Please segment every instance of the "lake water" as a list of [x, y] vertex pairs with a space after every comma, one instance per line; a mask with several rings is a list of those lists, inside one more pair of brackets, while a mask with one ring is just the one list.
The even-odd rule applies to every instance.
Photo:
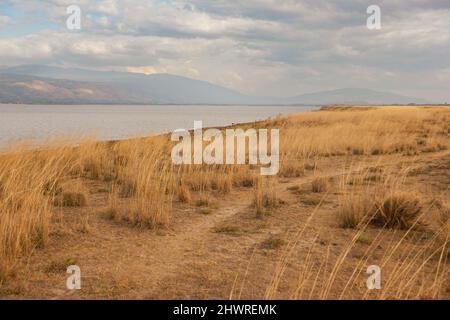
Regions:
[[285, 115], [293, 113], [309, 111], [318, 107], [294, 106], [181, 106], [168, 105], [146, 106], [116, 105], [80, 105], [76, 106], [58, 105], [0, 105], [0, 147], [26, 140], [36, 143], [55, 138], [67, 138], [94, 137], [100, 140], [111, 140], [142, 136], [171, 131], [180, 128], [192, 129], [194, 120], [202, 120], [204, 127], [218, 126], [262, 120], [279, 115]]

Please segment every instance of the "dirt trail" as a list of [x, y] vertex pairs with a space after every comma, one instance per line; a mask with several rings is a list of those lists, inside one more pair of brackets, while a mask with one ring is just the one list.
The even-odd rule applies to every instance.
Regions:
[[[244, 212], [252, 211], [251, 206], [253, 198], [252, 190], [240, 190], [219, 201], [216, 208], [210, 216], [196, 217], [186, 223], [176, 223], [169, 235], [164, 237], [154, 245], [147, 247], [153, 263], [145, 266], [145, 274], [151, 275], [142, 288], [142, 292], [137, 295], [141, 297], [158, 297], [158, 293], [165, 290], [159, 286], [167, 286], [166, 281], [171, 281], [176, 275], [184, 273], [189, 264], [201, 262], [208, 264], [221, 257], [214, 256], [214, 239], [221, 236], [213, 232], [214, 227], [234, 218]], [[328, 167], [318, 172], [317, 176], [312, 174], [294, 179], [290, 179], [289, 183], [278, 184], [276, 190], [285, 198], [290, 196], [285, 192], [288, 187], [296, 185], [308, 185], [318, 176], [337, 178], [343, 175], [351, 174], [365, 169], [369, 166], [373, 166], [373, 162], [366, 165], [355, 168], [346, 169], [344, 164], [335, 164], [342, 168]], [[240, 248], [233, 248], [234, 252], [228, 253], [237, 257], [241, 253], [246, 252], [246, 248], [252, 247], [259, 243], [264, 235], [247, 235], [246, 239], [225, 239]], [[135, 265], [139, 265], [139, 261], [134, 261]]]
[[[112, 223], [106, 223], [103, 217], [96, 217], [95, 225], [94, 240], [88, 241], [81, 239], [73, 252], [77, 252], [80, 259], [80, 267], [86, 272], [85, 282], [88, 287], [87, 296], [81, 292], [74, 295], [71, 291], [60, 289], [50, 290], [52, 299], [71, 298], [75, 297], [80, 298], [96, 295], [96, 287], [110, 287], [121, 289], [130, 286], [134, 287], [133, 297], [143, 298], [154, 297], [165, 279], [177, 274], [185, 268], [188, 263], [202, 258], [205, 254], [205, 246], [209, 237], [214, 236], [214, 227], [219, 224], [249, 207], [251, 203], [250, 191], [247, 196], [242, 192], [238, 192], [235, 196], [218, 201], [216, 210], [209, 215], [202, 215], [197, 212], [186, 212], [187, 217], [183, 217], [172, 225], [170, 229], [162, 231], [135, 230]], [[105, 275], [110, 276], [111, 283], [102, 279]], [[98, 261], [100, 256], [103, 261]], [[117, 296], [121, 297], [120, 291]]]

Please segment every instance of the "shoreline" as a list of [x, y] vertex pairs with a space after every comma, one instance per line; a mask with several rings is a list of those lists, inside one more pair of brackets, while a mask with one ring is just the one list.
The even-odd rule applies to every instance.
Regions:
[[[86, 135], [84, 138], [82, 134], [78, 136], [74, 135], [63, 135], [58, 137], [54, 136], [46, 139], [42, 139], [42, 142], [26, 138], [13, 142], [9, 141], [5, 143], [0, 143], [0, 155], [4, 155], [10, 153], [15, 148], [21, 147], [20, 148], [28, 151], [45, 149], [54, 145], [58, 146], [62, 144], [72, 143], [74, 148], [75, 147], [79, 146], [83, 141], [92, 140], [96, 143], [115, 143], [128, 141], [148, 139], [171, 134], [174, 130], [166, 132], [164, 131], [156, 132], [152, 134], [125, 137], [116, 139], [100, 139], [93, 136]], [[256, 125], [259, 123], [266, 122], [278, 117], [282, 118], [286, 118], [294, 115], [317, 112], [321, 112], [341, 110], [341, 111], [350, 110], [354, 110], [373, 109], [383, 107], [427, 108], [428, 107], [443, 108], [447, 105], [416, 105], [412, 106], [406, 105], [323, 105], [311, 110], [300, 112], [295, 112], [274, 116], [270, 116], [264, 119], [251, 121], [233, 123], [225, 125], [211, 126], [203, 127], [203, 130], [214, 129], [222, 130], [239, 126]], [[193, 132], [193, 128], [185, 129], [189, 132]], [[44, 106], [57, 106], [55, 105], [41, 105]], [[173, 106], [182, 106], [180, 105], [170, 105]], [[109, 105], [100, 105], [104, 107]], [[135, 105], [139, 107], [144, 105]], [[152, 105], [156, 107], [161, 105]], [[64, 105], [67, 106], [75, 106], [73, 105]]]
[[[143, 134], [131, 135], [126, 135], [122, 138], [100, 138], [105, 133], [91, 134], [69, 134], [71, 133], [57, 135], [41, 138], [20, 138], [17, 140], [13, 139], [2, 141], [0, 139], [0, 154], [9, 152], [7, 151], [18, 146], [29, 149], [37, 149], [40, 147], [48, 145], [66, 143], [76, 144], [81, 142], [84, 140], [94, 140], [99, 143], [104, 142], [115, 142], [138, 139], [144, 139], [169, 134], [175, 130], [182, 128], [181, 126], [180, 128], [168, 129]], [[243, 120], [239, 122], [232, 122], [227, 124], [213, 125], [209, 125], [204, 127], [205, 130], [213, 128], [220, 129], [229, 128], [235, 126], [245, 126], [250, 124], [254, 124], [270, 120], [279, 117], [288, 117], [295, 114], [304, 113], [315, 111], [319, 111], [321, 107], [309, 106], [303, 106], [306, 108], [310, 108], [310, 110], [301, 111], [295, 110], [288, 110], [288, 112], [268, 116], [263, 119], [255, 120]], [[183, 128], [189, 131], [193, 131], [193, 121], [189, 127]], [[58, 105], [38, 105], [44, 107], [54, 107]], [[298, 106], [288, 106], [293, 108], [300, 107]], [[182, 105], [169, 105], [179, 107]], [[107, 108], [109, 105], [101, 105]], [[72, 107], [74, 105], [64, 105]], [[269, 106], [259, 106], [262, 107], [271, 107]], [[205, 121], [211, 121], [209, 118]], [[198, 105], [196, 106], [203, 107]]]

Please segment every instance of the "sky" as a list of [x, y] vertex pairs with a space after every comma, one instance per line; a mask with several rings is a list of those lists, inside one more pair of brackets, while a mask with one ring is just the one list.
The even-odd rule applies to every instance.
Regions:
[[[44, 64], [58, 66], [146, 73], [169, 73], [207, 81], [234, 89], [246, 94], [265, 96], [293, 96], [305, 93], [342, 88], [366, 88], [393, 92], [436, 102], [450, 102], [450, 0], [444, 0], [244, 0], [202, 0], [182, 1], [160, 0], [50, 0], [46, 1], [0, 0], [0, 65]], [[366, 26], [368, 5], [378, 5], [381, 10], [381, 30], [369, 30]], [[78, 5], [81, 10], [81, 30], [70, 30], [66, 27], [67, 9], [71, 5]]]

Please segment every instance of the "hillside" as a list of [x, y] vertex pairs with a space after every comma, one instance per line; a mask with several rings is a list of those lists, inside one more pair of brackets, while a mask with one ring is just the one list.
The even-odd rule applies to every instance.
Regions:
[[148, 75], [123, 72], [99, 71], [71, 68], [63, 68], [35, 65], [17, 66], [19, 67], [0, 68], [0, 103], [37, 103], [60, 104], [173, 104], [262, 105], [266, 104], [277, 105], [289, 105], [293, 104], [312, 105], [337, 104], [426, 104], [427, 101], [391, 93], [358, 88], [350, 88], [319, 92], [283, 98], [250, 96], [224, 87], [207, 82], [169, 74], [152, 74]]

